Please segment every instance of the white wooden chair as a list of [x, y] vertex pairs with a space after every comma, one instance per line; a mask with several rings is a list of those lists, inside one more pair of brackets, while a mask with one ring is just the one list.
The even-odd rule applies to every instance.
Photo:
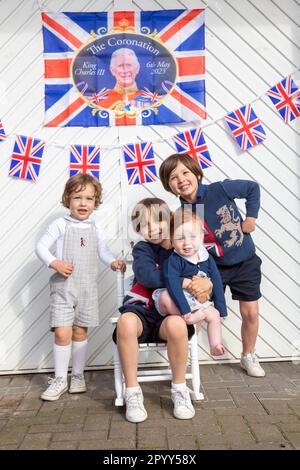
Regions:
[[[186, 379], [192, 379], [192, 388], [189, 388], [190, 396], [193, 401], [204, 400], [203, 394], [200, 391], [201, 382], [200, 381], [200, 369], [198, 359], [197, 335], [195, 333], [189, 341], [189, 369], [191, 370], [186, 373]], [[113, 341], [114, 380], [116, 396], [115, 401], [115, 406], [124, 406], [124, 398], [125, 384], [117, 347]], [[138, 369], [138, 382], [146, 382], [171, 380], [172, 376], [171, 369], [164, 366], [159, 369], [152, 370]], [[124, 296], [130, 287], [130, 282], [129, 278], [124, 281], [124, 274], [118, 271], [117, 274], [117, 293], [118, 307], [122, 305]], [[140, 344], [140, 351], [166, 351], [166, 343], [146, 343], [144, 344]], [[110, 319], [114, 329], [116, 325], [120, 314], [116, 316]]]

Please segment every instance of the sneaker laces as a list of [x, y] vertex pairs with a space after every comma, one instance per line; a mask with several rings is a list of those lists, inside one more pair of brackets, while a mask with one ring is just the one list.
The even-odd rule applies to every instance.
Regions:
[[74, 374], [71, 376], [72, 384], [76, 386], [78, 385], [82, 385], [84, 381], [84, 377], [83, 374]]
[[54, 390], [55, 392], [60, 390], [60, 389], [64, 382], [63, 377], [58, 377], [52, 378], [48, 377], [48, 382], [49, 388], [48, 386], [49, 391], [52, 390], [50, 391]]
[[177, 406], [184, 406], [189, 408], [190, 407], [189, 394], [187, 390], [183, 391], [177, 390], [175, 390], [171, 393], [173, 393], [174, 401], [174, 403], [175, 401]]
[[134, 392], [129, 395], [129, 396], [125, 398], [126, 402], [126, 405], [128, 409], [131, 408], [142, 408], [143, 406], [143, 396], [141, 392], [139, 390], [138, 392]]

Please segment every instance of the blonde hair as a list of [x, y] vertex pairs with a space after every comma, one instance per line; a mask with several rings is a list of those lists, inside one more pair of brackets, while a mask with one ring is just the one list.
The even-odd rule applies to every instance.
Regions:
[[101, 184], [97, 179], [90, 175], [86, 174], [79, 173], [69, 178], [70, 179], [66, 182], [61, 202], [64, 207], [69, 208], [70, 204], [70, 197], [73, 192], [78, 192], [85, 189], [88, 184], [92, 185], [95, 191], [95, 209], [102, 203], [101, 195], [102, 197], [102, 188]]

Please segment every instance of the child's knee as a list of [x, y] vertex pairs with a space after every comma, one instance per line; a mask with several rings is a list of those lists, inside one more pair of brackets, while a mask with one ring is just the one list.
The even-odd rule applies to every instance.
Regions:
[[132, 335], [137, 336], [137, 333], [142, 329], [142, 325], [141, 321], [138, 316], [133, 313], [127, 312], [123, 314], [122, 314], [118, 320], [117, 327], [117, 333], [118, 337], [123, 337], [125, 338], [129, 336], [127, 335]]
[[55, 328], [55, 344], [62, 346], [67, 345], [71, 342], [72, 333], [72, 329], [70, 328]]
[[72, 331], [72, 340], [75, 341], [79, 341], [77, 342], [84, 341], [87, 337], [87, 328], [82, 327], [78, 326], [73, 326]]

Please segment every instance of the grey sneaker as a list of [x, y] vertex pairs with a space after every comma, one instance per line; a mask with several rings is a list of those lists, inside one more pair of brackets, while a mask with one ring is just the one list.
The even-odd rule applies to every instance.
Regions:
[[74, 374], [72, 375], [71, 376], [71, 381], [69, 389], [69, 393], [82, 393], [87, 391], [86, 383], [85, 382], [84, 375], [82, 374]]
[[171, 397], [174, 404], [174, 416], [178, 419], [191, 419], [193, 418], [195, 414], [195, 410], [191, 402], [190, 395], [188, 389], [187, 389], [183, 391], [171, 390]]
[[242, 368], [246, 371], [249, 376], [258, 377], [263, 377], [266, 375], [264, 370], [263, 369], [260, 365], [256, 355], [255, 352], [246, 355], [242, 355], [241, 358], [240, 364]]
[[49, 384], [48, 388], [42, 393], [41, 398], [42, 399], [48, 401], [54, 401], [59, 399], [61, 395], [67, 391], [68, 387], [66, 379], [62, 377], [57, 377], [53, 378], [49, 378], [48, 384]]
[[143, 394], [141, 388], [138, 392], [134, 392], [129, 395], [125, 395], [126, 411], [126, 419], [131, 422], [136, 423], [142, 422], [146, 420], [148, 415], [143, 404]]

